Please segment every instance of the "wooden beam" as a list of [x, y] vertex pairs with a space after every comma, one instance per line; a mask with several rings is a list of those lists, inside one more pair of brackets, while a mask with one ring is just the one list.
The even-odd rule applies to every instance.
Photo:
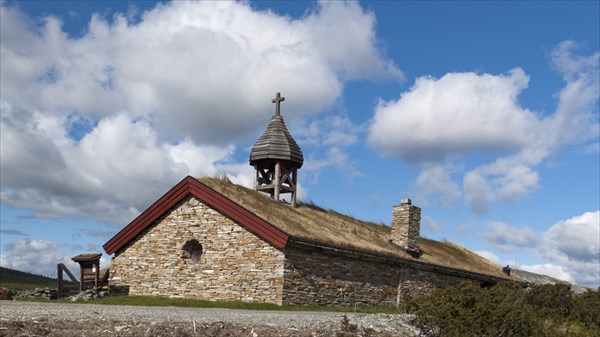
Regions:
[[292, 175], [292, 179], [293, 187], [292, 185], [293, 190], [291, 198], [291, 206], [295, 208], [296, 207], [296, 203], [297, 185], [297, 169], [295, 168], [294, 167]]
[[99, 274], [100, 270], [99, 259], [95, 267], [94, 283], [94, 287], [97, 291], [99, 284]]
[[82, 292], [84, 289], [85, 280], [84, 275], [84, 268], [80, 263], [80, 279], [79, 288], [79, 292]]
[[255, 172], [254, 187], [257, 188], [259, 184], [260, 173], [259, 175], [259, 173], [260, 171], [258, 167], [259, 166], [255, 166]]
[[107, 282], [109, 277], [110, 272], [109, 269], [107, 269], [104, 274], [102, 278], [100, 279], [98, 287], [101, 289]]
[[60, 263], [57, 265], [58, 283], [58, 295], [60, 299], [63, 295], [64, 291], [64, 283], [63, 272], [67, 273], [67, 274], [73, 283], [79, 288], [81, 287], [80, 283], [64, 264]]
[[280, 179], [281, 167], [281, 163], [280, 161], [276, 161], [275, 166], [275, 173], [274, 192], [274, 199], [278, 201], [279, 201], [279, 197], [281, 184]]
[[63, 292], [63, 275], [61, 267], [61, 264], [57, 264], [57, 269], [58, 287], [58, 297], [59, 299], [62, 298]]

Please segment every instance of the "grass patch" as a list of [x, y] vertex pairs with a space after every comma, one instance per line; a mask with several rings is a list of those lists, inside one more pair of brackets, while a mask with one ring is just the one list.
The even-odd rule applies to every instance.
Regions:
[[39, 302], [50, 303], [48, 302], [56, 303], [65, 302], [63, 303], [72, 302], [64, 299], [57, 300], [59, 299], [51, 300], [46, 297], [23, 297], [25, 298], [20, 298], [12, 299], [16, 301], [29, 302]]
[[[347, 307], [315, 306], [288, 306], [290, 305], [279, 306], [275, 304], [267, 303], [229, 302], [218, 302], [190, 299], [172, 298], [157, 296], [114, 296], [98, 299], [93, 299], [86, 301], [79, 301], [73, 302], [67, 299], [51, 300], [54, 303], [79, 303], [111, 305], [150, 306], [173, 307], [198, 308], [220, 308], [231, 309], [254, 310], [293, 311], [347, 312], [368, 313], [376, 313], [397, 314], [401, 312], [397, 309], [392, 307], [379, 307], [369, 306]], [[43, 302], [51, 301], [46, 299], [30, 298], [22, 301]]]

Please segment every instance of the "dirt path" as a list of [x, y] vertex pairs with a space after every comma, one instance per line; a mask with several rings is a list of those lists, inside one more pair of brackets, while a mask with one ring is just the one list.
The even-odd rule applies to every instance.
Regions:
[[[335, 336], [338, 331], [349, 330], [341, 325], [344, 314], [327, 312], [256, 311], [248, 310], [158, 307], [124, 306], [84, 304], [44, 303], [5, 301], [0, 301], [0, 336], [88, 336], [93, 337], [108, 336], [225, 336], [276, 337]], [[356, 334], [347, 336], [381, 336], [414, 337], [418, 336], [418, 331], [408, 323], [411, 317], [404, 315], [366, 314], [347, 314], [351, 324], [360, 326]]]

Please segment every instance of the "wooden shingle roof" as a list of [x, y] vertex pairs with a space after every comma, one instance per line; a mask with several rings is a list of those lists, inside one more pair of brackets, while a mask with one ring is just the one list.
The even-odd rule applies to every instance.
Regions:
[[90, 262], [95, 261], [100, 259], [102, 255], [101, 253], [91, 253], [87, 254], [80, 254], [72, 258], [73, 261], [76, 262]]
[[263, 160], [282, 160], [291, 162], [297, 164], [299, 169], [303, 163], [303, 155], [300, 148], [289, 132], [285, 124], [282, 116], [275, 114], [272, 118], [265, 131], [252, 148], [250, 156], [250, 164], [254, 165], [255, 162]]

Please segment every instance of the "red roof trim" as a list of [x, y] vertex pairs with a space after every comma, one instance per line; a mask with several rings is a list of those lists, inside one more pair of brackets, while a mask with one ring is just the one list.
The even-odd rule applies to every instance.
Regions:
[[274, 246], [281, 249], [285, 247], [289, 239], [289, 235], [248, 210], [197, 180], [190, 176], [187, 176], [118, 233], [102, 246], [109, 256], [123, 247], [167, 212], [179, 202], [191, 194], [240, 225], [254, 233]]

